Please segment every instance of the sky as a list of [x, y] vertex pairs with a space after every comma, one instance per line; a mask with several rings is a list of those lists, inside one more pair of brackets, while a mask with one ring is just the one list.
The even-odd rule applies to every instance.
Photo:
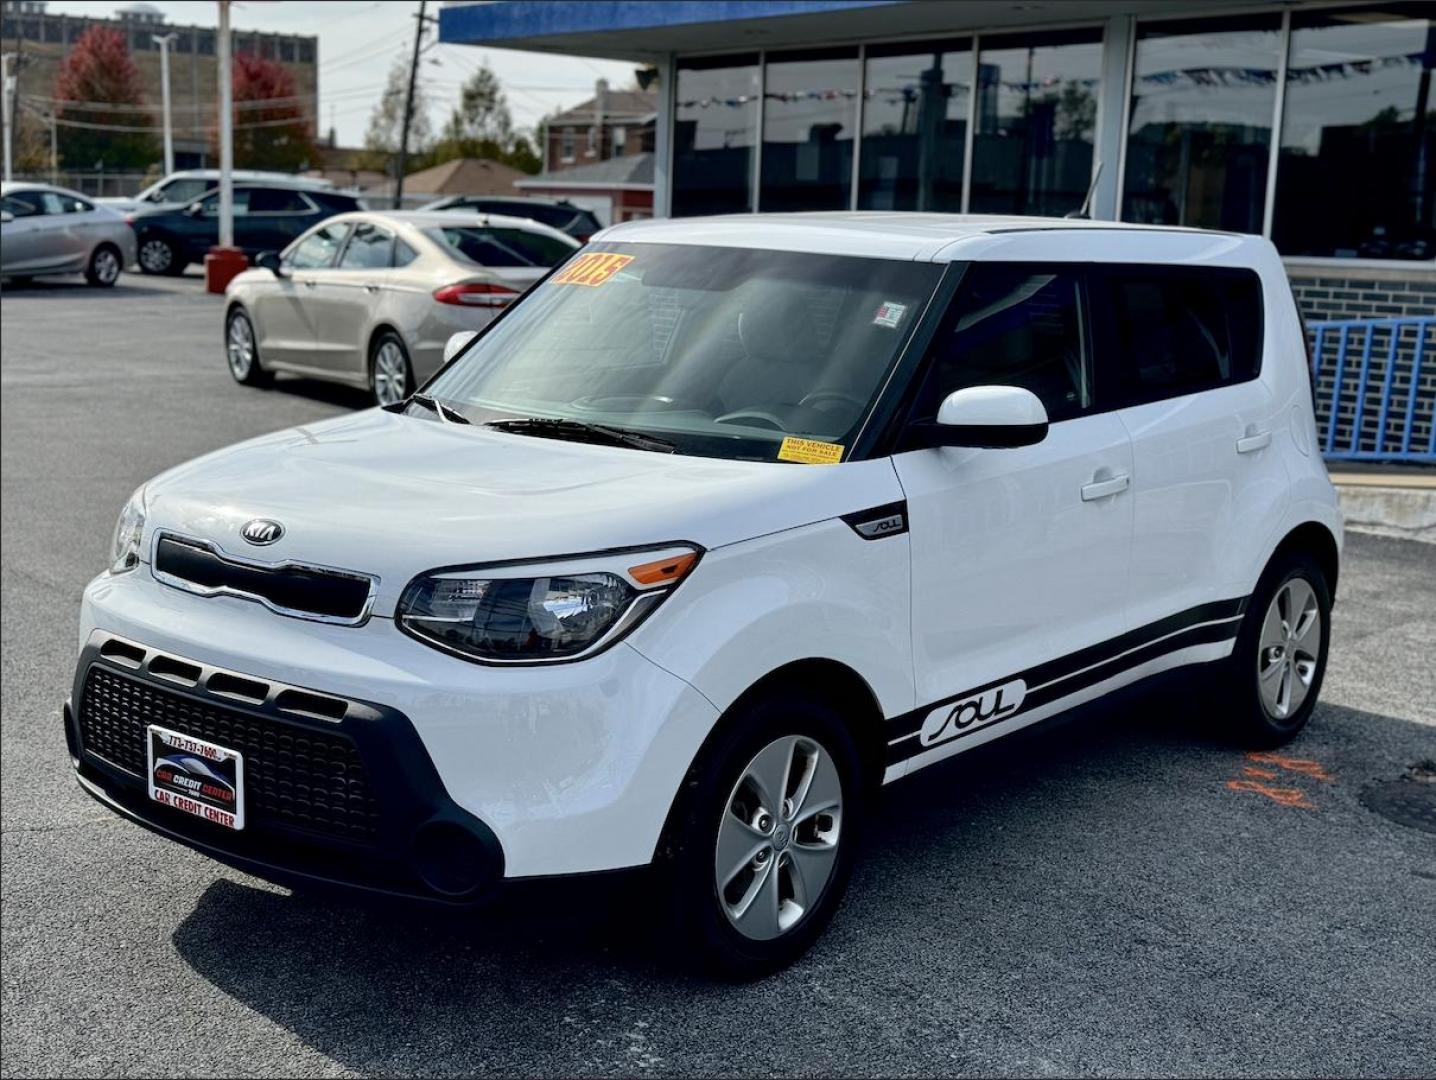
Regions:
[[[231, 9], [234, 28], [318, 36], [319, 44], [320, 131], [325, 134], [332, 123], [342, 146], [361, 146], [370, 113], [383, 90], [387, 74], [396, 57], [410, 55], [418, 2], [399, 0], [236, 0]], [[517, 126], [530, 128], [547, 112], [577, 104], [591, 96], [596, 78], [605, 77], [615, 89], [632, 83], [635, 64], [490, 48], [432, 44], [423, 55], [419, 76], [430, 97], [432, 128], [437, 131], [458, 99], [461, 84], [484, 61], [502, 81]], [[215, 26], [218, 6], [210, 0], [149, 0], [171, 23]], [[109, 17], [126, 4], [126, 0], [48, 0], [49, 12]], [[429, 3], [428, 13], [437, 14], [440, 3]], [[438, 32], [431, 29], [428, 41], [435, 41]]]

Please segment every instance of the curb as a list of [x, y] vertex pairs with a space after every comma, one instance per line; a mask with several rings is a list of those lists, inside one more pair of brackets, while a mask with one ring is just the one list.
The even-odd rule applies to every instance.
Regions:
[[1347, 530], [1436, 544], [1436, 475], [1332, 474], [1332, 481], [1337, 489], [1341, 509]]

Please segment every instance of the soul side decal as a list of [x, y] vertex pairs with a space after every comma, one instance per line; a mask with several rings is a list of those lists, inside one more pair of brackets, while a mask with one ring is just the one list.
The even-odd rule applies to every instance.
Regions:
[[919, 732], [919, 741], [925, 747], [944, 742], [1013, 716], [1019, 711], [1026, 697], [1027, 687], [1023, 679], [1014, 679], [934, 709], [925, 717]]

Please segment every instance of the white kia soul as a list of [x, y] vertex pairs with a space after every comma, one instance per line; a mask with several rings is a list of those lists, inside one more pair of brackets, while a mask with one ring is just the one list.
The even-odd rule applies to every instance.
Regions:
[[173, 469], [138, 490], [119, 517], [111, 567], [87, 587], [66, 737], [80, 784], [115, 811], [229, 864], [284, 883], [325, 882], [464, 906], [489, 897], [504, 880], [654, 865], [669, 880], [675, 924], [696, 953], [727, 974], [754, 975], [796, 958], [831, 918], [852, 867], [858, 830], [884, 784], [1164, 670], [1200, 666], [1212, 718], [1254, 745], [1286, 741], [1308, 721], [1323, 679], [1342, 533], [1336, 499], [1318, 451], [1302, 326], [1276, 250], [1253, 236], [1081, 221], [862, 213], [635, 222], [608, 229], [505, 312], [406, 402], [261, 437]]

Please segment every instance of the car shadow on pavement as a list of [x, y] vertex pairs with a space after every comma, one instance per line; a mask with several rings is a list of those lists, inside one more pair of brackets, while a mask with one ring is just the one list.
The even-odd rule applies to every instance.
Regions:
[[[145, 279], [136, 274], [124, 274], [111, 288], [92, 287], [81, 278], [69, 279], [36, 279], [18, 284], [7, 281], [0, 285], [0, 296], [46, 302], [62, 300], [69, 301], [82, 297], [98, 302], [109, 302], [135, 296], [174, 296], [177, 290], [144, 283]], [[203, 291], [202, 281], [198, 291]]]
[[307, 378], [284, 375], [278, 375], [270, 388], [270, 392], [289, 394], [325, 404], [357, 410], [374, 407], [375, 403], [373, 396], [370, 392], [342, 384]]
[[[814, 1038], [830, 1042], [822, 1071], [844, 1071], [845, 1056], [887, 1028], [862, 1029], [896, 1005], [884, 995], [922, 1001], [937, 1042], [890, 1035], [908, 1048], [891, 1068], [982, 1072], [985, 1059], [947, 1054], [961, 1039], [1028, 1040], [1037, 1017], [1060, 1017], [1061, 1031], [1115, 1033], [1123, 1053], [1160, 1044], [1167, 1023], [1184, 1040], [1190, 1012], [1243, 993], [1263, 994], [1262, 965], [1300, 956], [1313, 980], [1325, 960], [1296, 929], [1288, 941], [1285, 926], [1305, 903], [1263, 845], [1306, 851], [1330, 824], [1317, 815], [1225, 788], [1246, 756], [1211, 733], [1210, 719], [1180, 696], [1150, 693], [973, 751], [890, 790], [868, 831], [866, 847], [842, 911], [807, 959], [766, 981], [745, 986], [707, 983], [683, 971], [657, 927], [662, 898], [647, 874], [528, 885], [491, 912], [465, 914], [345, 902], [217, 880], [172, 935], [177, 951], [203, 978], [346, 1067], [366, 1073], [589, 1072], [636, 1067], [663, 1027], [670, 1070], [788, 1072], [802, 1064]], [[1390, 730], [1390, 742], [1412, 741], [1411, 722], [1325, 705], [1290, 752], [1365, 760], [1373, 749], [1350, 742], [1341, 729]], [[746, 1023], [795, 995], [816, 998], [825, 1022], [796, 1013], [766, 1035], [777, 1055], [766, 1067], [728, 1057], [714, 1030], [741, 1041]], [[1207, 894], [1213, 875], [1231, 877], [1236, 906], [1270, 922], [1257, 937], [1228, 943], [1201, 923], [1225, 915]], [[1231, 969], [1253, 964], [1253, 989], [1238, 971], [1227, 983], [1191, 982], [1173, 949], [1217, 949], [1200, 961]], [[1261, 1033], [1238, 1028], [1212, 1032], [1208, 1055], [1225, 1046], [1259, 1069]], [[1119, 1056], [1113, 1059], [1188, 1072], [1194, 1059]], [[1313, 854], [1317, 872], [1345, 880], [1351, 871]], [[1226, 854], [1235, 837], [1254, 833], [1259, 851]], [[1325, 800], [1331, 790], [1310, 772], [1299, 779]], [[1192, 997], [1177, 1017], [1169, 1012], [1173, 995]], [[1287, 987], [1298, 1020], [1308, 1003]], [[980, 1022], [963, 1002], [982, 1002]]]

